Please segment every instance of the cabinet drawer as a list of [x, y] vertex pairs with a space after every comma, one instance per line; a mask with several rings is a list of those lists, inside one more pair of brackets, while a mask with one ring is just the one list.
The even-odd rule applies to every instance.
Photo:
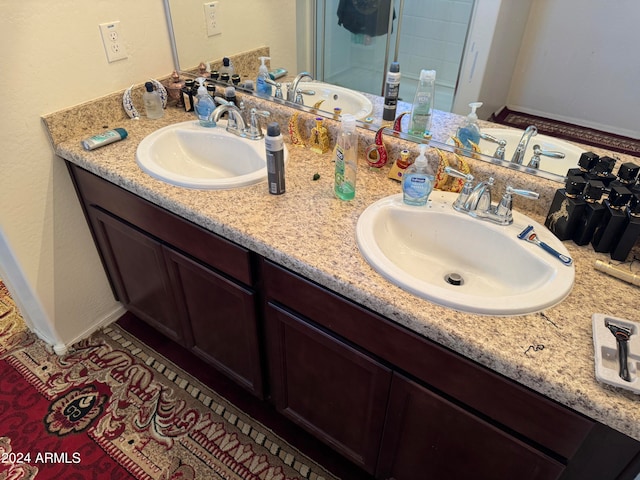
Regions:
[[571, 458], [592, 429], [594, 422], [488, 369], [346, 299], [269, 261], [264, 261], [262, 268], [267, 299], [281, 303], [395, 366], [499, 423], [565, 458]]
[[412, 480], [418, 478], [450, 479], [459, 478], [472, 478], [476, 480], [556, 480], [564, 470], [564, 465], [505, 433], [416, 383], [398, 374], [394, 374], [378, 468], [378, 478], [393, 478], [397, 480]]
[[248, 285], [252, 284], [249, 250], [239, 246], [148, 201], [77, 166], [67, 162], [78, 193], [85, 205], [85, 209], [91, 206], [97, 206], [130, 223], [159, 239]]

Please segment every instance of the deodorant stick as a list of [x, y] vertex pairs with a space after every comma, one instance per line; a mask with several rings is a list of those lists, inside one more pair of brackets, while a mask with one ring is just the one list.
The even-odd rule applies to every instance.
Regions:
[[268, 123], [265, 139], [268, 179], [269, 193], [276, 195], [285, 193], [284, 149], [283, 137], [281, 133], [280, 127], [277, 122]]

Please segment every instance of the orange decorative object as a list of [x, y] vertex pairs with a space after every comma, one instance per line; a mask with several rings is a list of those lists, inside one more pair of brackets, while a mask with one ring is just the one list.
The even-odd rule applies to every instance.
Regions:
[[375, 144], [370, 145], [366, 150], [366, 159], [370, 166], [376, 168], [381, 168], [386, 164], [388, 160], [388, 156], [386, 148], [383, 142], [383, 133], [384, 127], [382, 127], [376, 132], [375, 139]]

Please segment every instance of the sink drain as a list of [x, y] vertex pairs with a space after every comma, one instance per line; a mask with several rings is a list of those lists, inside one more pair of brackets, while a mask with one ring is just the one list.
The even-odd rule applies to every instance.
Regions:
[[456, 286], [461, 286], [464, 282], [462, 276], [456, 273], [448, 273], [450, 274], [445, 275], [445, 281], [450, 284]]

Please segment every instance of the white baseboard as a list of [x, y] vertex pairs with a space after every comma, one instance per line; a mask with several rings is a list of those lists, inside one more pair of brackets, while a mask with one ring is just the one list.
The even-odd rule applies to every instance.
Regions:
[[[77, 335], [77, 336], [66, 343], [60, 343], [52, 345], [52, 347], [55, 353], [60, 356], [66, 354], [71, 346], [80, 341], [86, 338], [96, 331], [118, 320], [126, 311], [124, 307], [120, 305], [95, 323]], [[41, 339], [47, 343], [51, 342], [35, 328], [34, 333]]]

